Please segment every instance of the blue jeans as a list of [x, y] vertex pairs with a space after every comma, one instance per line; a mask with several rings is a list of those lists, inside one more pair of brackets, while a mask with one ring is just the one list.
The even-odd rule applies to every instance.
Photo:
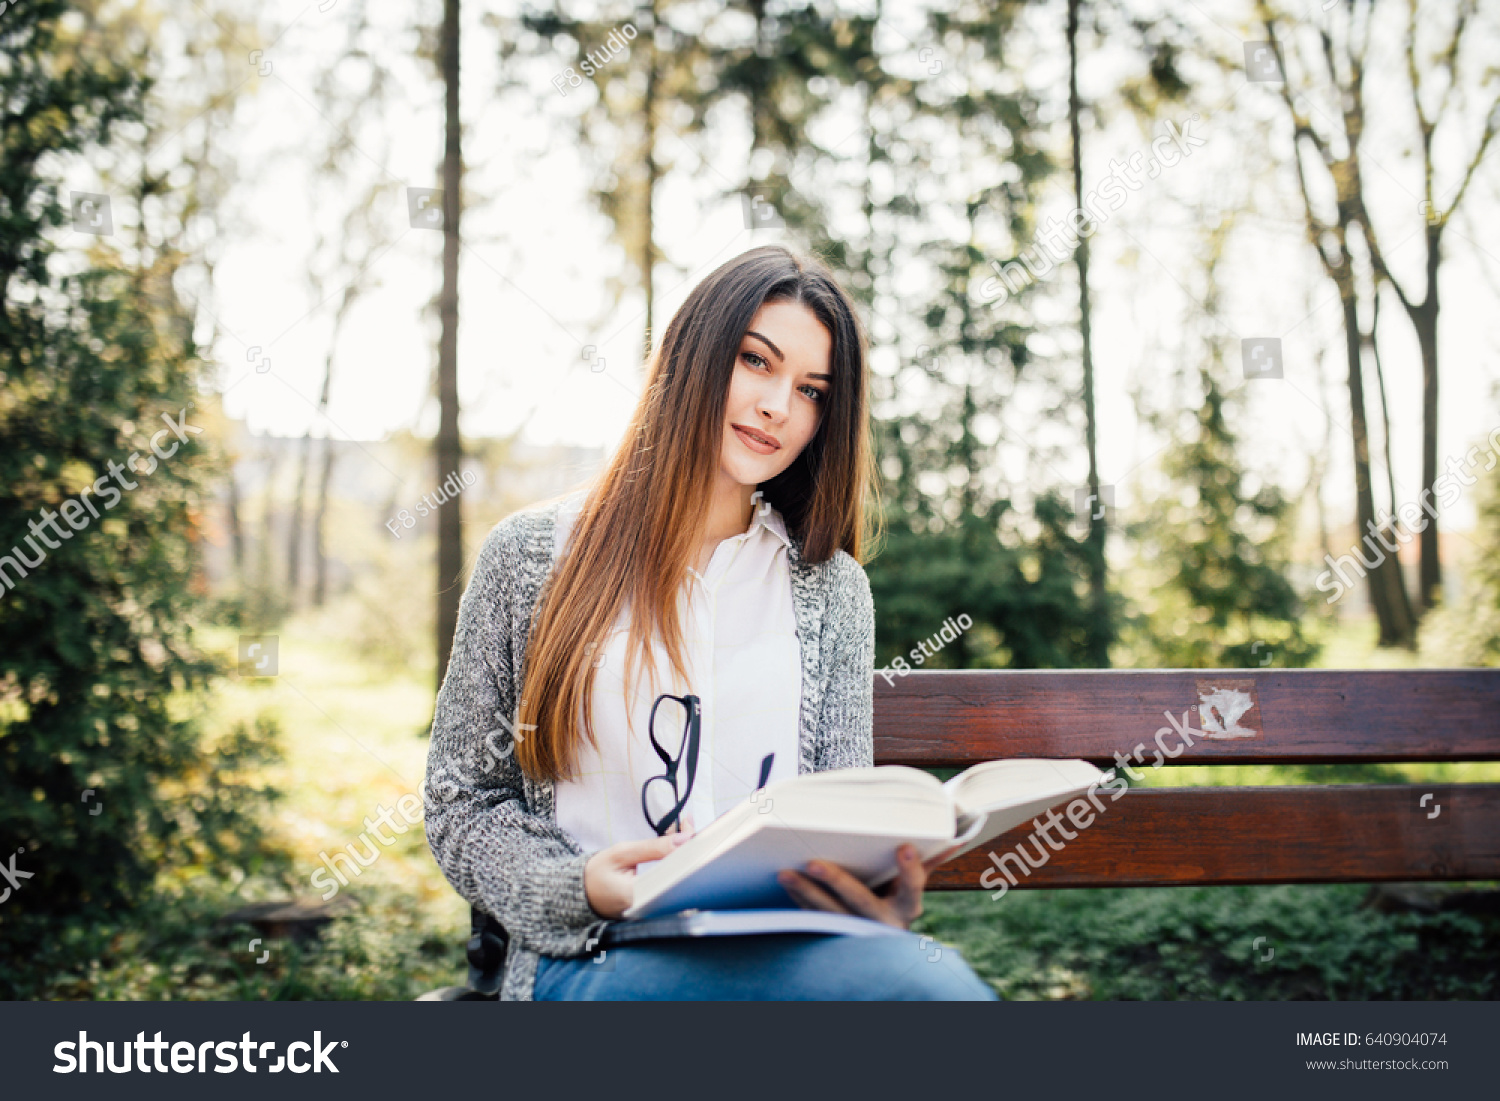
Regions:
[[598, 958], [540, 957], [532, 996], [539, 1001], [694, 1000], [967, 1000], [999, 1000], [993, 990], [977, 976], [956, 950], [903, 930], [899, 935], [871, 937], [794, 933], [668, 939], [609, 949]]

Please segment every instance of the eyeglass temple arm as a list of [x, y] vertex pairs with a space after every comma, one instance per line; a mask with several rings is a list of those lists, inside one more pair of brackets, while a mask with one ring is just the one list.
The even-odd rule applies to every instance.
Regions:
[[760, 766], [760, 770], [759, 779], [756, 786], [757, 790], [764, 787], [768, 779], [774, 759], [775, 754], [773, 752], [765, 755]]

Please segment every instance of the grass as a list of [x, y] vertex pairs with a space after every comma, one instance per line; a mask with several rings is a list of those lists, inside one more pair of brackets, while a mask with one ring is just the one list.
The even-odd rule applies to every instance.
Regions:
[[[1500, 993], [1500, 911], [1383, 912], [1366, 886], [1298, 886], [1014, 891], [995, 902], [984, 892], [929, 896], [914, 929], [958, 948], [979, 974], [1007, 999], [1255, 1000], [1260, 999], [1491, 999]], [[1438, 891], [1438, 895], [1473, 897], [1468, 892]]]

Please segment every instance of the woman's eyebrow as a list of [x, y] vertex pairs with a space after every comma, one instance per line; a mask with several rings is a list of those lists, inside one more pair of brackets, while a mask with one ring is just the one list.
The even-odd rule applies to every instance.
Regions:
[[[777, 345], [762, 334], [753, 330], [747, 330], [745, 336], [752, 336], [763, 342], [781, 361], [785, 362], [785, 357]], [[831, 381], [833, 375], [814, 373], [807, 376], [811, 378]]]
[[745, 336], [752, 336], [763, 342], [778, 358], [784, 362], [785, 357], [777, 345], [762, 334], [753, 330], [747, 330]]

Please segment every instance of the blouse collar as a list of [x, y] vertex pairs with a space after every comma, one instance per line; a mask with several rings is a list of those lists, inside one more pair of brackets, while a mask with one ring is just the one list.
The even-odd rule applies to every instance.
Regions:
[[[789, 534], [782, 514], [763, 497], [762, 491], [757, 490], [752, 497], [753, 510], [751, 520], [744, 534], [749, 535], [763, 527], [778, 539], [793, 554], [797, 554], [797, 549]], [[581, 489], [565, 495], [561, 498], [557, 517], [559, 533], [566, 539], [571, 536], [573, 527], [586, 496], [586, 489]]]
[[753, 533], [759, 527], [764, 527], [779, 539], [784, 546], [790, 547], [792, 542], [789, 536], [781, 513], [764, 498], [762, 491], [757, 490], [752, 497], [753, 512], [747, 534]]

